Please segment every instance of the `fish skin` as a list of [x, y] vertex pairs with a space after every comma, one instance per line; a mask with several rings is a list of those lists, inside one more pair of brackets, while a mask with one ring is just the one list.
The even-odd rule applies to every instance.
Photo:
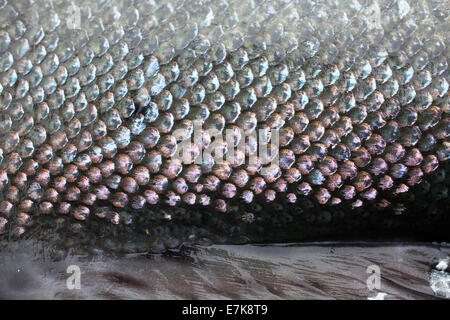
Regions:
[[[379, 235], [384, 233], [393, 236], [406, 234], [447, 239], [448, 218], [444, 214], [448, 207], [448, 160], [450, 153], [448, 9], [431, 1], [371, 1], [366, 4], [341, 2], [300, 1], [200, 1], [156, 3], [152, 1], [110, 1], [91, 4], [87, 1], [18, 1], [5, 1], [0, 11], [0, 231], [5, 245], [9, 238], [35, 237], [70, 247], [94, 245], [99, 248], [125, 252], [158, 251], [179, 247], [182, 243], [292, 241], [337, 236]], [[213, 146], [210, 129], [232, 136], [235, 145], [244, 135], [265, 132], [266, 141], [251, 139], [245, 143], [245, 152], [237, 152], [223, 164], [206, 157], [197, 164], [201, 151]], [[274, 153], [250, 164], [248, 157], [266, 143]], [[193, 156], [182, 163], [174, 154], [185, 146]], [[193, 143], [198, 122], [202, 141], [199, 146]], [[223, 153], [230, 154], [230, 146], [222, 146]], [[277, 153], [279, 162], [272, 161]]]

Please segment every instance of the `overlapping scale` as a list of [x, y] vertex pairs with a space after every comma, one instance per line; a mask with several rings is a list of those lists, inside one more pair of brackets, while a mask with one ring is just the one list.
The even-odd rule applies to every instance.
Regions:
[[[276, 198], [293, 204], [305, 195], [322, 205], [348, 204], [356, 209], [369, 200], [385, 206], [388, 201], [378, 196], [383, 192], [401, 193], [416, 185], [450, 156], [448, 41], [448, 10], [433, 10], [434, 2], [386, 1], [352, 2], [294, 1], [177, 1], [161, 4], [151, 1], [120, 0], [95, 3], [82, 0], [33, 1], [26, 15], [21, 0], [8, 2], [0, 10], [0, 189], [3, 194], [0, 206], [0, 234], [11, 225], [18, 236], [41, 215], [72, 215], [74, 233], [95, 216], [112, 224], [133, 223], [122, 212], [129, 210], [146, 216], [152, 206], [201, 205], [227, 213], [229, 203], [273, 202]], [[66, 10], [75, 4], [83, 23], [74, 31], [67, 22]], [[183, 161], [173, 157], [183, 147], [192, 155]], [[232, 153], [231, 161], [220, 163], [213, 157]], [[262, 147], [270, 152], [249, 163]], [[244, 213], [243, 221], [254, 221], [254, 213]], [[222, 143], [211, 133], [212, 129], [224, 135]], [[244, 150], [231, 150], [243, 140]], [[251, 136], [261, 132], [262, 140]], [[204, 155], [214, 147], [212, 156]], [[203, 155], [201, 163], [193, 162]]]

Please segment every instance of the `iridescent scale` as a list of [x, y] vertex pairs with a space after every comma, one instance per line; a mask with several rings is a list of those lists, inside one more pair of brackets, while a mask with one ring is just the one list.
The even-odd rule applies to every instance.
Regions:
[[[255, 0], [189, 1], [117, 0], [113, 1], [63, 0], [0, 0], [0, 234], [10, 230], [18, 237], [41, 215], [72, 216], [72, 231], [78, 232], [89, 219], [100, 219], [112, 224], [131, 223], [133, 215], [146, 215], [153, 206], [209, 206], [225, 214], [232, 200], [243, 203], [284, 201], [293, 204], [306, 195], [323, 206], [347, 203], [355, 209], [370, 201], [385, 206], [390, 203], [378, 194], [387, 191], [397, 194], [406, 192], [450, 157], [449, 56], [449, 3], [434, 0], [326, 1]], [[231, 161], [216, 164], [213, 157], [204, 157], [200, 164], [195, 161], [213, 142], [208, 129], [232, 133], [233, 148], [244, 138], [241, 133], [263, 132], [264, 139], [245, 140], [245, 152], [235, 152]], [[183, 162], [174, 157], [180, 142], [193, 140], [196, 119], [202, 122], [201, 143], [188, 145], [190, 158]], [[267, 157], [259, 157], [252, 164], [247, 160], [263, 146], [271, 151]], [[251, 223], [257, 214], [245, 212], [242, 219]], [[279, 135], [279, 148], [271, 143], [275, 129]], [[218, 152], [227, 153], [230, 146], [224, 145]], [[277, 155], [278, 163], [270, 163]]]

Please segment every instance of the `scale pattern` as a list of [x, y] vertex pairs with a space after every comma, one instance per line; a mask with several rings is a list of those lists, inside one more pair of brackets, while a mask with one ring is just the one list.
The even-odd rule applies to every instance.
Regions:
[[[41, 216], [68, 216], [72, 221], [72, 230], [77, 233], [88, 220], [99, 219], [111, 224], [132, 223], [121, 211], [145, 215], [152, 206], [208, 206], [225, 213], [232, 201], [266, 203], [280, 200], [294, 203], [306, 195], [324, 206], [348, 203], [354, 208], [373, 201], [383, 208], [390, 204], [379, 192], [405, 193], [450, 157], [449, 77], [448, 64], [449, 7], [447, 1], [288, 1], [232, 1], [132, 1], [0, 0], [0, 233], [11, 232], [18, 237]], [[222, 144], [223, 155], [253, 132], [265, 132], [263, 140], [247, 138], [244, 152], [236, 151], [231, 161], [216, 164], [213, 157], [205, 157], [199, 165], [193, 160], [214, 144], [209, 129], [232, 135], [232, 145]], [[195, 121], [202, 121], [201, 144], [187, 144], [192, 157], [183, 162], [174, 156], [180, 143], [192, 139]], [[247, 161], [260, 147], [264, 143], [272, 152], [251, 164]], [[280, 143], [272, 145], [271, 136], [278, 129]], [[245, 213], [243, 220], [254, 220], [253, 213]], [[395, 209], [399, 213], [406, 209], [398, 204]]]

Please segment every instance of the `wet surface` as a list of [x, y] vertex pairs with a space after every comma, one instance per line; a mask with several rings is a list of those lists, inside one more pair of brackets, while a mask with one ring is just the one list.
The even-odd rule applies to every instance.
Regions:
[[[26, 246], [13, 254], [6, 249], [0, 255], [0, 298], [5, 299], [238, 299], [441, 299], [450, 296], [450, 279], [448, 271], [448, 259], [450, 255], [450, 246], [446, 244], [416, 243], [334, 243], [317, 243], [227, 246], [219, 245], [184, 249], [167, 255], [154, 255], [150, 256], [130, 255], [119, 257], [99, 255], [95, 257], [69, 256], [59, 262], [45, 257], [45, 251], [38, 259], [33, 254], [35, 246]], [[80, 289], [68, 290], [66, 280], [73, 275], [66, 270], [71, 265], [79, 266], [81, 272]], [[379, 269], [379, 288], [376, 287], [376, 274], [369, 271]], [[376, 288], [368, 289], [368, 280]]]

